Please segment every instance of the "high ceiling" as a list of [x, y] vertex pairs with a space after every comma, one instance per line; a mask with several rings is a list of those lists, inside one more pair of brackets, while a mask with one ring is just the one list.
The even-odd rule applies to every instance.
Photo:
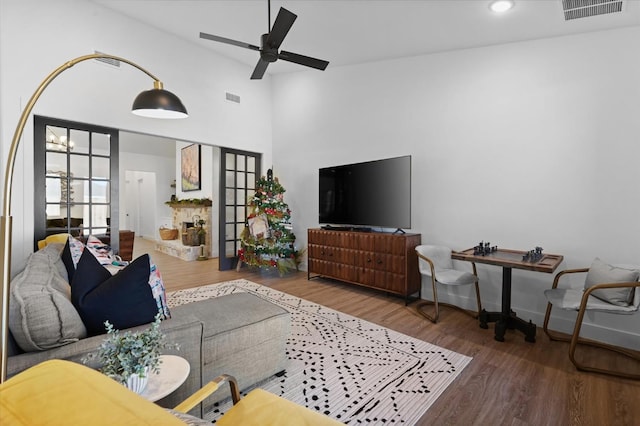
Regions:
[[[328, 68], [446, 51], [515, 42], [640, 25], [640, 0], [594, 0], [606, 3], [622, 3], [622, 11], [565, 21], [562, 0], [515, 0], [515, 8], [500, 16], [489, 10], [489, 0], [283, 0], [273, 0], [271, 4], [271, 17], [272, 23], [281, 6], [299, 15], [280, 49], [331, 61]], [[200, 46], [253, 67], [258, 59], [258, 52], [199, 38], [199, 33], [204, 32], [260, 46], [260, 35], [267, 32], [268, 15], [267, 0], [91, 0], [106, 7], [175, 35]], [[307, 68], [282, 61], [269, 65], [268, 74], [296, 71]], [[589, 0], [571, 0], [580, 4]]]

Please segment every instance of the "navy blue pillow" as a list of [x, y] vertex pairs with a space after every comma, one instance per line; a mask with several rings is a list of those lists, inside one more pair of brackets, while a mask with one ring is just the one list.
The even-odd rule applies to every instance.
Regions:
[[150, 264], [148, 254], [142, 255], [116, 274], [112, 276], [110, 272], [102, 266], [89, 250], [84, 250], [76, 269], [71, 285], [71, 299], [87, 329], [89, 335], [105, 334], [104, 322], [108, 320], [117, 329], [124, 329], [153, 322], [155, 316], [159, 311], [149, 285]]
[[72, 259], [69, 242], [68, 238], [61, 254], [61, 259], [64, 264], [68, 274], [68, 282], [71, 283], [76, 270], [75, 266]]

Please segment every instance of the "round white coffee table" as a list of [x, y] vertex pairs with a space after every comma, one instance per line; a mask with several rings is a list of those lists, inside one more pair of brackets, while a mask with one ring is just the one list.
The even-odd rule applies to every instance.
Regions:
[[184, 383], [188, 376], [190, 371], [190, 366], [187, 360], [181, 357], [173, 355], [160, 355], [161, 362], [158, 374], [150, 373], [147, 385], [144, 390], [140, 395], [145, 398], [151, 401], [156, 401], [165, 397], [174, 391]]

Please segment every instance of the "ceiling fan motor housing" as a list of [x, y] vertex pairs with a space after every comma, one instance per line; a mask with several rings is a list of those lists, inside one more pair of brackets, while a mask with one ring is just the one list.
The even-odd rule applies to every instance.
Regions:
[[262, 59], [268, 62], [275, 62], [278, 58], [278, 49], [271, 47], [267, 41], [269, 34], [263, 34], [261, 37], [261, 46], [260, 55]]

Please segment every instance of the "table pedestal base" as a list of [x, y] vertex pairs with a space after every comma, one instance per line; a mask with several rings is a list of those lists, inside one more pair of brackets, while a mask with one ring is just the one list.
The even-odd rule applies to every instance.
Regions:
[[516, 316], [515, 312], [511, 310], [511, 286], [512, 268], [508, 267], [503, 267], [502, 286], [502, 312], [488, 312], [483, 309], [479, 316], [480, 327], [486, 329], [488, 328], [487, 322], [495, 322], [495, 340], [503, 342], [505, 333], [507, 329], [517, 329], [525, 334], [525, 341], [535, 343], [536, 330], [536, 326], [531, 320], [528, 322]]
[[530, 319], [528, 322], [516, 316], [515, 312], [511, 311], [510, 314], [505, 316], [502, 312], [489, 312], [483, 309], [479, 316], [480, 327], [484, 329], [488, 329], [488, 322], [495, 322], [495, 340], [503, 342], [506, 329], [517, 329], [525, 334], [525, 341], [535, 343], [536, 339], [536, 326]]

